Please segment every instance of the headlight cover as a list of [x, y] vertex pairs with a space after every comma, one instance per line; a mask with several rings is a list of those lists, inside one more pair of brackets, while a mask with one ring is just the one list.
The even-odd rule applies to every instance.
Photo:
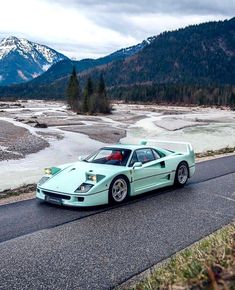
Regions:
[[51, 178], [47, 176], [45, 176], [41, 178], [38, 183], [38, 186], [40, 186], [44, 183], [49, 179]]
[[92, 184], [86, 183], [82, 183], [75, 191], [75, 193], [85, 193], [89, 191], [94, 185]]

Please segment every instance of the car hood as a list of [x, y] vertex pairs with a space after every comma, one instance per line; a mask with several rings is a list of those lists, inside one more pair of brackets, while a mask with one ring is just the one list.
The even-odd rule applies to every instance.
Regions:
[[125, 167], [112, 165], [108, 165], [93, 163], [89, 163], [80, 161], [75, 163], [74, 163], [63, 169], [58, 173], [45, 182], [41, 187], [46, 190], [56, 191], [66, 193], [73, 193], [82, 183], [86, 181], [86, 173], [96, 174], [101, 175], [107, 176], [111, 176], [123, 171]]

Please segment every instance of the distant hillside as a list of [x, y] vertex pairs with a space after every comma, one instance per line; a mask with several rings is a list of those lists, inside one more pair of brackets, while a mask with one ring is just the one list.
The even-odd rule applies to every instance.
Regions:
[[137, 53], [141, 51], [145, 47], [151, 43], [155, 38], [151, 37], [139, 44], [127, 48], [121, 49], [107, 56], [101, 58], [95, 59], [85, 59], [78, 61], [72, 61], [68, 59], [57, 63], [54, 65], [46, 72], [32, 81], [33, 84], [41, 85], [48, 84], [64, 77], [68, 77], [71, 73], [73, 66], [75, 66], [77, 73], [103, 65], [110, 63], [114, 61], [124, 59]]
[[[171, 84], [171, 95], [170, 99], [174, 100], [174, 94], [177, 94], [172, 85], [184, 87], [199, 86], [218, 87], [228, 85], [235, 85], [235, 17], [228, 21], [212, 22], [203, 24], [190, 26], [176, 31], [163, 33], [156, 37], [152, 37], [150, 42], [135, 53], [129, 56], [113, 57], [114, 54], [98, 60], [85, 60], [75, 63], [82, 85], [89, 74], [95, 79], [102, 73], [108, 87], [113, 96], [123, 98], [122, 95], [126, 98], [133, 98], [134, 87], [139, 89], [143, 94], [138, 97], [144, 99], [146, 95], [145, 88], [149, 87], [153, 98], [157, 96], [157, 86], [164, 88], [164, 96], [166, 88], [165, 84]], [[0, 89], [0, 95], [42, 98], [64, 98], [68, 75], [74, 63], [70, 62], [68, 67], [66, 60], [57, 64], [40, 77], [24, 85]], [[59, 73], [56, 75], [55, 71], [60, 72], [64, 69], [64, 74]], [[51, 79], [49, 77], [50, 72], [53, 72]], [[57, 66], [62, 68], [55, 70]], [[52, 80], [48, 85], [48, 79]], [[185, 94], [183, 88], [181, 93]]]
[[235, 18], [222, 22], [214, 22], [190, 26], [186, 28], [171, 32], [166, 32], [156, 37], [154, 41], [137, 54], [122, 61], [113, 63], [96, 71], [92, 71], [93, 75], [102, 72], [108, 85], [112, 86], [127, 85], [146, 82], [163, 84], [168, 83], [201, 84], [235, 84]]

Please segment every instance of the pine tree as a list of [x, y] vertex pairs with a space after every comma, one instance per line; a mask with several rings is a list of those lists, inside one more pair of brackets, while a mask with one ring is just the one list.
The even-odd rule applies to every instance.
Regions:
[[230, 106], [231, 110], [234, 110], [235, 112], [235, 92], [234, 90], [231, 94], [230, 101]]
[[73, 111], [78, 112], [80, 111], [80, 89], [75, 67], [73, 67], [73, 70], [71, 75], [70, 78], [67, 89], [67, 100], [68, 104]]
[[93, 83], [90, 77], [88, 77], [86, 85], [84, 90], [83, 97], [83, 112], [86, 113], [92, 113], [92, 97], [94, 93]]
[[96, 107], [98, 111], [98, 112], [103, 113], [110, 113], [110, 102], [109, 102], [106, 90], [106, 88], [103, 76], [101, 73], [98, 85], [97, 99], [96, 102], [97, 103]]

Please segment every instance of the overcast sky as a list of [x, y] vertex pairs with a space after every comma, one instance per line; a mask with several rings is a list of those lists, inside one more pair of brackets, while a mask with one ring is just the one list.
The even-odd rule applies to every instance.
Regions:
[[125, 0], [48, 0], [1, 0], [0, 27], [0, 39], [12, 35], [47, 45], [70, 57], [79, 59], [87, 57], [99, 57], [110, 53], [118, 49], [130, 46], [138, 43], [150, 36], [156, 35], [167, 30], [172, 30], [192, 24], [206, 22], [206, 21], [227, 19], [235, 16], [235, 0]]

